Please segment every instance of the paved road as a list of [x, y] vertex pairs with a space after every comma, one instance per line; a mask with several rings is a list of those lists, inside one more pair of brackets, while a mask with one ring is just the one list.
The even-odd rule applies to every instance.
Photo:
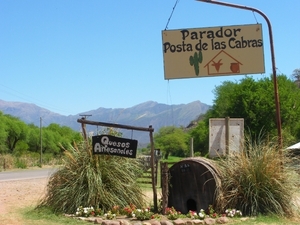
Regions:
[[31, 169], [12, 171], [4, 171], [0, 172], [0, 182], [4, 181], [23, 180], [28, 179], [47, 178], [51, 176], [51, 174], [55, 172], [57, 170], [54, 168], [41, 168], [39, 169], [35, 169], [29, 170]]

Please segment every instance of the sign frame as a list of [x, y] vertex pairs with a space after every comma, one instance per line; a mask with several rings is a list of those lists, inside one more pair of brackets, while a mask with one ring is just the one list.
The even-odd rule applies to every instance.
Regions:
[[216, 27], [198, 28], [166, 30], [162, 31], [162, 48], [164, 63], [164, 76], [165, 80], [174, 79], [202, 77], [254, 74], [260, 74], [265, 73], [264, 52], [264, 48], [262, 30], [262, 24], [249, 24], [245, 25], [223, 26]]
[[136, 158], [137, 149], [138, 141], [133, 139], [127, 139], [114, 136], [110, 135], [99, 135], [95, 136], [92, 136], [92, 144], [93, 154], [100, 154], [118, 156], [130, 158]]

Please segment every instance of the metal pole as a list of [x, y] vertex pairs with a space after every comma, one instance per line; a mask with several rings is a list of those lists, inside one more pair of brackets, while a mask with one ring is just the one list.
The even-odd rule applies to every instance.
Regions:
[[225, 117], [225, 148], [226, 156], [230, 155], [229, 154], [229, 131], [230, 133], [229, 124], [230, 119], [229, 117]]
[[280, 106], [278, 90], [278, 86], [277, 82], [276, 71], [275, 58], [273, 40], [272, 29], [270, 21], [266, 15], [258, 9], [246, 6], [239, 5], [235, 4], [222, 2], [211, 0], [195, 0], [198, 1], [216, 4], [231, 7], [257, 12], [259, 14], [266, 20], [268, 26], [269, 34], [270, 46], [271, 54], [272, 66], [273, 76], [274, 90], [274, 94], [276, 109], [276, 118], [278, 137], [278, 145], [279, 149], [282, 149], [282, 138], [281, 125]]
[[40, 167], [42, 167], [42, 117], [40, 117]]
[[150, 137], [151, 153], [151, 173], [152, 181], [153, 197], [154, 211], [157, 212], [158, 212], [157, 198], [156, 181], [155, 183], [154, 162], [155, 164], [154, 157], [154, 146], [153, 135], [152, 126], [149, 126], [149, 130], [152, 130], [149, 133]]

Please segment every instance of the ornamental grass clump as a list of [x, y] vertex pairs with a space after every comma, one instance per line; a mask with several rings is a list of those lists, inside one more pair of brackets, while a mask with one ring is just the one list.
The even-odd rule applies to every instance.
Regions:
[[65, 157], [63, 166], [55, 173], [51, 176], [48, 183], [46, 196], [39, 203], [38, 208], [43, 206], [50, 207], [55, 212], [67, 213], [71, 214], [75, 212], [78, 206], [92, 206], [95, 208], [100, 208], [105, 212], [115, 208], [114, 206], [126, 207], [130, 202], [138, 207], [144, 206], [144, 196], [139, 186], [136, 181], [142, 172], [138, 160], [121, 157], [106, 155], [93, 155], [91, 146], [85, 142], [79, 146], [75, 146], [65, 151]]
[[292, 216], [295, 212], [295, 208], [293, 204], [293, 200], [299, 184], [299, 175], [290, 165], [292, 159], [287, 152], [278, 150], [277, 145], [269, 142], [257, 141], [248, 141], [245, 145], [245, 149], [239, 152], [232, 153], [219, 161], [221, 176], [222, 187], [221, 194], [217, 198], [218, 206], [220, 211], [230, 208], [239, 208], [243, 214], [253, 216], [260, 214], [276, 214], [282, 216]]

